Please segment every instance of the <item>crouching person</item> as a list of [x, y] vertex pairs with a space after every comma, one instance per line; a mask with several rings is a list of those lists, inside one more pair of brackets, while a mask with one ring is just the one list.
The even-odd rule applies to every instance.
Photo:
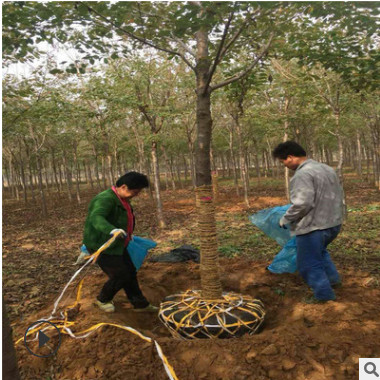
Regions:
[[128, 243], [132, 238], [135, 222], [133, 210], [129, 201], [140, 193], [142, 189], [150, 186], [147, 177], [143, 174], [135, 172], [128, 172], [117, 180], [116, 185], [100, 193], [91, 200], [89, 207], [84, 229], [83, 243], [91, 254], [96, 251], [115, 233], [120, 234], [113, 244], [101, 253], [97, 262], [104, 273], [108, 276], [108, 280], [104, 285], [100, 292], [95, 303], [100, 309], [106, 312], [115, 312], [113, 298], [120, 289], [124, 290], [135, 311], [147, 311], [156, 312], [158, 308], [150, 304], [141, 291], [138, 282], [136, 270], [127, 250]]

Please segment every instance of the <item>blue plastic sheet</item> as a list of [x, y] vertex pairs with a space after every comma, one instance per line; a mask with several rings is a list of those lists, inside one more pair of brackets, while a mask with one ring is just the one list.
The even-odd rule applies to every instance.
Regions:
[[128, 252], [134, 265], [137, 271], [139, 270], [149, 250], [156, 247], [157, 243], [149, 239], [144, 238], [136, 236], [133, 236], [133, 239], [129, 243], [127, 247]]
[[250, 221], [268, 236], [274, 239], [279, 245], [283, 247], [281, 251], [275, 256], [272, 262], [268, 267], [269, 270], [274, 273], [293, 273], [297, 270], [296, 259], [296, 255], [297, 251], [296, 246], [296, 237], [291, 237], [289, 229], [284, 229], [279, 226], [279, 220], [286, 212], [291, 205], [278, 206], [273, 208], [262, 210], [254, 214], [249, 217]]

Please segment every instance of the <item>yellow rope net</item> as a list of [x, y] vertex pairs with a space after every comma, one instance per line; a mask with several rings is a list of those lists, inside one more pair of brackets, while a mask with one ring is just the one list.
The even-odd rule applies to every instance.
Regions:
[[222, 298], [220, 299], [207, 300], [201, 297], [201, 292], [198, 290], [188, 290], [185, 292], [169, 296], [160, 304], [159, 318], [171, 332], [174, 337], [187, 339], [206, 338], [229, 338], [242, 336], [247, 333], [252, 334], [256, 333], [264, 321], [265, 313], [263, 303], [259, 300], [233, 293], [223, 293]]

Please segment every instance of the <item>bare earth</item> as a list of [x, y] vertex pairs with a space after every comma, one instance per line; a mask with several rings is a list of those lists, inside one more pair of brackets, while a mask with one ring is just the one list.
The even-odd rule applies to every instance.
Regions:
[[[342, 234], [331, 250], [336, 264], [344, 279], [343, 287], [336, 290], [337, 301], [319, 305], [303, 303], [303, 299], [311, 293], [298, 275], [274, 275], [265, 269], [279, 247], [260, 236], [256, 245], [251, 242], [239, 254], [220, 258], [223, 289], [260, 298], [265, 303], [266, 321], [262, 333], [237, 339], [184, 341], [173, 338], [155, 315], [135, 313], [121, 291], [115, 298], [116, 313], [107, 315], [91, 305], [105, 280], [105, 275], [94, 265], [87, 274], [83, 289], [80, 310], [76, 316], [73, 331], [80, 331], [102, 321], [130, 326], [158, 341], [179, 379], [301, 379], [358, 379], [358, 357], [380, 357], [380, 335], [379, 238], [362, 238]], [[77, 256], [86, 209], [90, 193], [81, 206], [70, 205], [64, 200], [50, 200], [50, 218], [43, 221], [33, 207], [25, 208], [12, 202], [4, 202], [3, 251], [3, 289], [15, 340], [21, 337], [30, 323], [50, 314], [55, 299], [76, 268], [71, 265]], [[30, 355], [22, 343], [16, 347], [22, 379], [166, 379], [167, 375], [153, 345], [128, 332], [112, 327], [103, 327], [88, 338], [76, 340], [64, 334], [57, 356], [43, 359]], [[138, 220], [138, 232], [144, 232], [159, 242], [158, 254], [185, 243], [196, 245], [196, 231], [194, 202], [190, 191], [181, 190], [176, 194], [164, 194], [165, 217], [169, 222], [168, 229], [160, 233], [151, 217], [152, 209], [148, 195], [141, 196], [135, 207]], [[189, 289], [200, 289], [199, 265], [192, 262], [171, 264], [146, 262], [139, 272], [140, 285], [146, 297], [157, 306], [165, 296]], [[281, 187], [268, 193], [266, 187], [258, 187], [251, 199], [251, 210], [246, 210], [241, 202], [232, 203], [235, 194], [232, 189], [222, 189], [217, 210], [218, 225], [223, 232], [219, 241], [244, 241], [235, 234], [242, 230], [245, 236], [259, 233], [247, 220], [246, 216], [252, 211], [285, 203]], [[349, 194], [350, 207], [362, 208], [366, 205], [378, 205], [379, 193], [363, 185], [356, 185]], [[379, 210], [373, 212], [369, 209], [363, 220], [371, 226], [379, 220]], [[75, 298], [75, 289], [71, 288], [65, 304], [69, 305]], [[361, 246], [358, 256], [350, 256], [344, 252]], [[222, 245], [227, 252], [229, 245]]]

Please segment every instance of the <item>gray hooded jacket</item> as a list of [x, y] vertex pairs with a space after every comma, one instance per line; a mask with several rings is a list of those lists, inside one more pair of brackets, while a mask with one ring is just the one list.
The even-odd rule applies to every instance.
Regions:
[[285, 224], [289, 223], [292, 235], [302, 235], [317, 230], [325, 229], [339, 225], [342, 223], [343, 202], [342, 189], [334, 169], [327, 165], [323, 164], [311, 159], [307, 159], [296, 169], [295, 173], [290, 182], [290, 200], [292, 204], [283, 217], [282, 220]]

